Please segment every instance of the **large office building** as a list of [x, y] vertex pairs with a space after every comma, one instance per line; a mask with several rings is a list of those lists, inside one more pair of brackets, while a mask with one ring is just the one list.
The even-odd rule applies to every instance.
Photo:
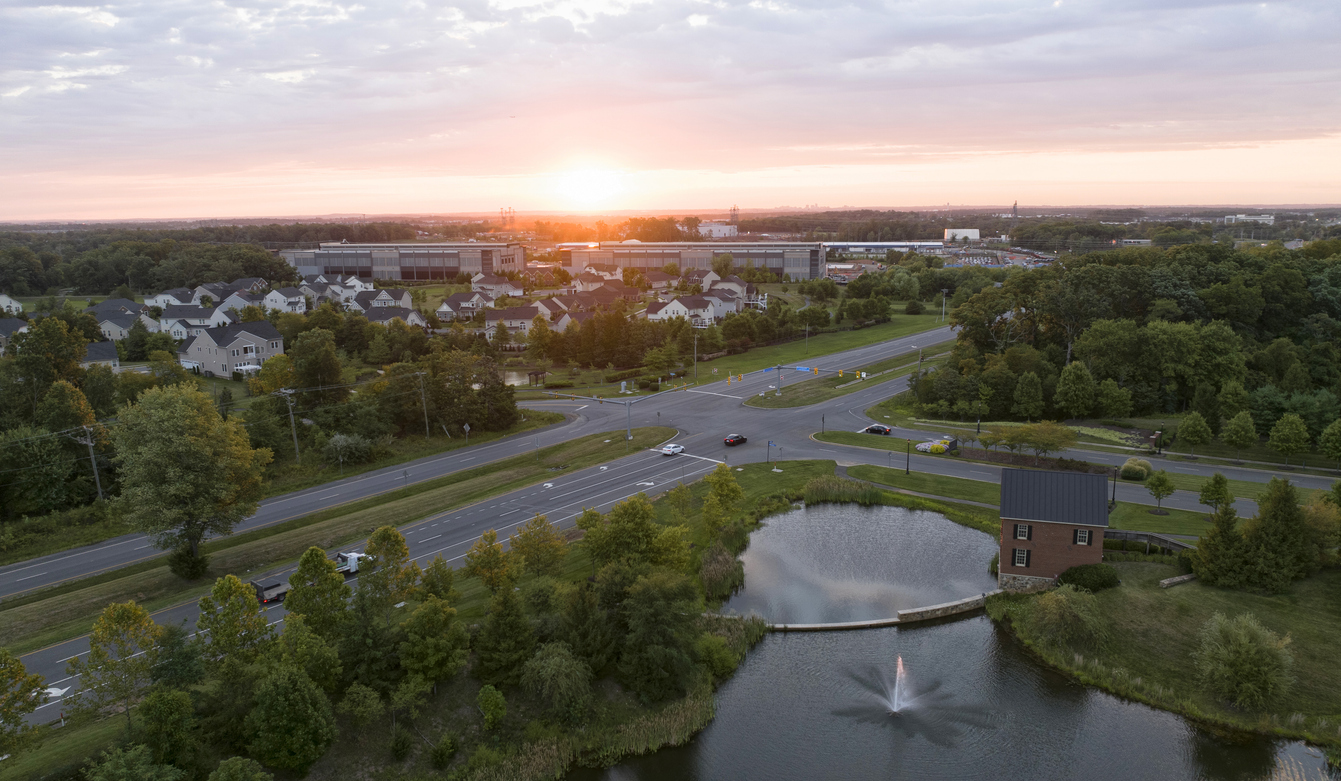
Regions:
[[458, 242], [454, 243], [379, 244], [323, 243], [316, 249], [281, 250], [281, 256], [304, 276], [320, 274], [329, 277], [343, 277], [351, 275], [367, 279], [413, 281], [450, 279], [463, 272], [472, 276], [478, 273], [498, 275], [502, 272], [521, 272], [525, 267], [523, 246], [515, 243]]
[[730, 253], [737, 269], [751, 264], [756, 268], [765, 268], [778, 275], [788, 275], [793, 279], [816, 279], [824, 276], [826, 259], [824, 246], [820, 243], [774, 242], [644, 242], [630, 240], [621, 242], [604, 242], [584, 244], [564, 244], [559, 247], [562, 264], [576, 274], [591, 266], [613, 266], [621, 268], [657, 269], [674, 262], [683, 272], [697, 269], [710, 270], [714, 256]]

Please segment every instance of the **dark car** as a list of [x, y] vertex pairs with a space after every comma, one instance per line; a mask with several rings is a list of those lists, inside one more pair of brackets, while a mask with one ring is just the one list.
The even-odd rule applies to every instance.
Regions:
[[891, 428], [881, 424], [873, 424], [862, 430], [863, 433], [886, 435], [891, 434]]
[[731, 434], [724, 438], [725, 445], [732, 446], [746, 443], [747, 439], [744, 435], [736, 434]]

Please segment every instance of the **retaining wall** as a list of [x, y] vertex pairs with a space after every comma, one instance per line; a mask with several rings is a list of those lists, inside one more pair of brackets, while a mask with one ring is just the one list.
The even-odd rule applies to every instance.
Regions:
[[952, 602], [900, 611], [896, 617], [860, 621], [811, 624], [773, 624], [769, 626], [770, 631], [787, 632], [845, 631], [902, 625], [970, 612], [982, 608], [987, 597], [1002, 592], [997, 590]]

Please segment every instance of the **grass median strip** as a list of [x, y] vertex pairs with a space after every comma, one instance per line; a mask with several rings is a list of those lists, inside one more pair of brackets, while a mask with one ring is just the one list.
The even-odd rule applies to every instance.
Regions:
[[[211, 559], [211, 572], [199, 582], [189, 584], [172, 574], [160, 559], [54, 588], [5, 603], [0, 611], [0, 634], [11, 651], [21, 654], [84, 634], [99, 610], [109, 603], [133, 599], [154, 611], [197, 597], [206, 591], [214, 578], [230, 572], [240, 576], [276, 567], [298, 558], [312, 544], [328, 549], [360, 540], [380, 525], [401, 525], [554, 477], [560, 466], [564, 475], [625, 455], [623, 440], [603, 432], [517, 456], [295, 519], [287, 522], [213, 541], [204, 546]], [[675, 430], [663, 427], [636, 428], [629, 452], [650, 447], [672, 436]]]
[[[769, 392], [747, 398], [745, 405], [762, 408], [783, 408], [805, 406], [840, 397], [875, 385], [906, 376], [915, 371], [919, 361], [915, 352], [908, 353], [848, 372], [842, 378], [836, 375], [804, 380], [789, 385], [784, 383], [783, 394], [779, 396]], [[947, 342], [937, 346], [923, 355], [923, 368], [935, 365], [929, 359], [947, 352], [954, 344]], [[869, 375], [889, 370], [889, 373], [862, 381], [854, 380], [854, 371], [866, 371]]]

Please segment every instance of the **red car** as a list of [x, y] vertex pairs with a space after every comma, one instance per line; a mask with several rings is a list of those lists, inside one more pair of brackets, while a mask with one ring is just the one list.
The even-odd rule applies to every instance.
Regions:
[[746, 443], [748, 439], [744, 436], [739, 434], [731, 434], [724, 438], [725, 445], [732, 446]]

